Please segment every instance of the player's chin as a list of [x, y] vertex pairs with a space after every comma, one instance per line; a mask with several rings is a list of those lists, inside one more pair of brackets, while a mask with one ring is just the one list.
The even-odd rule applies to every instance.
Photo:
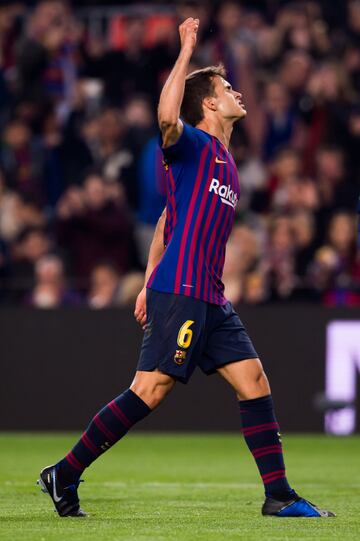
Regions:
[[240, 120], [244, 118], [247, 114], [247, 112], [244, 106], [239, 104], [236, 108], [236, 111], [234, 111], [234, 117], [237, 119], [235, 120]]
[[247, 113], [246, 109], [242, 106], [239, 107], [240, 110], [239, 115], [239, 119], [241, 119], [245, 117], [246, 117]]
[[247, 114], [246, 110], [243, 110], [239, 113], [238, 113], [233, 117], [234, 121], [239, 121], [245, 118]]

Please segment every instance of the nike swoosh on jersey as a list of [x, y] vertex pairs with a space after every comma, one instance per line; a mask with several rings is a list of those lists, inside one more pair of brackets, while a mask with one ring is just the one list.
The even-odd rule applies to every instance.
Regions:
[[217, 156], [215, 159], [215, 163], [220, 164], [224, 164], [227, 162], [222, 160], [220, 160]]
[[60, 497], [58, 497], [56, 489], [56, 483], [55, 468], [52, 472], [53, 484], [53, 498], [56, 503], [60, 502], [62, 498]]

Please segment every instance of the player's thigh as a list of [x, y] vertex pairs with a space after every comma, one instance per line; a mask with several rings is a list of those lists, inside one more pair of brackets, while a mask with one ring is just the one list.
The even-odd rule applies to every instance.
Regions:
[[215, 373], [220, 368], [230, 363], [242, 360], [258, 358], [258, 355], [246, 330], [238, 315], [229, 301], [225, 306], [210, 305], [209, 310], [209, 316], [207, 320], [207, 336], [202, 358], [199, 364], [200, 368], [207, 374]]
[[165, 374], [158, 370], [154, 370], [152, 371], [137, 371], [130, 387], [131, 390], [138, 396], [152, 409], [153, 409], [163, 401], [167, 394], [171, 391], [175, 384], [175, 379], [169, 375]]
[[203, 339], [203, 331], [206, 315], [206, 303], [189, 297], [148, 290], [147, 297], [147, 314], [148, 318], [140, 354], [137, 371], [152, 372], [157, 369], [179, 381], [186, 383], [195, 369], [201, 350]]
[[269, 383], [259, 358], [251, 358], [230, 363], [218, 368], [218, 372], [232, 387], [240, 400], [246, 400], [258, 398], [270, 394], [270, 388]]

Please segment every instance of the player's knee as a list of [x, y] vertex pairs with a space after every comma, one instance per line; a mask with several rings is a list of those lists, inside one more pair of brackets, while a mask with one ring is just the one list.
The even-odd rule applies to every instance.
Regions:
[[255, 372], [252, 384], [255, 389], [256, 389], [260, 392], [267, 391], [269, 388], [269, 383], [267, 377], [261, 364], [260, 363], [258, 370]]
[[167, 388], [163, 386], [158, 386], [153, 390], [152, 394], [153, 408], [155, 408], [159, 405], [160, 405], [167, 395], [170, 389]]
[[152, 409], [154, 409], [161, 403], [172, 388], [175, 382], [172, 378], [158, 376], [153, 372], [144, 377], [137, 375], [129, 388], [136, 394]]
[[156, 386], [154, 387], [149, 385], [143, 384], [134, 384], [129, 388], [143, 400], [151, 409], [155, 409], [164, 399], [168, 392], [163, 386]]
[[267, 383], [267, 377], [261, 364], [260, 364], [255, 374], [254, 381], [257, 384], [262, 384], [266, 381]]
[[236, 393], [239, 400], [247, 400], [257, 398], [271, 393], [270, 388], [268, 380], [261, 363], [258, 361], [257, 366], [248, 373], [245, 382], [241, 382], [241, 385], [236, 389]]

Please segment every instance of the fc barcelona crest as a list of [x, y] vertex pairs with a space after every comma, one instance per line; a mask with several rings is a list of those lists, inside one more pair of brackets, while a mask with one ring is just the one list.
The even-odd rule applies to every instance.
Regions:
[[174, 356], [174, 362], [178, 365], [182, 365], [184, 362], [186, 358], [186, 351], [182, 350], [176, 350], [176, 352]]

